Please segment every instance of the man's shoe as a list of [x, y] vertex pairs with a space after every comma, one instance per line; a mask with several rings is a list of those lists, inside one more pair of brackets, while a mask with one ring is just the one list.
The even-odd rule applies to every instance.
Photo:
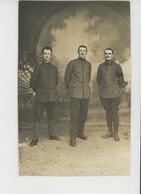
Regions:
[[114, 137], [115, 141], [120, 141], [120, 139], [117, 133], [116, 135], [115, 133]]
[[102, 136], [102, 138], [107, 138], [114, 137], [113, 133], [112, 132], [108, 132], [107, 134]]
[[36, 139], [38, 138], [34, 139], [30, 142], [30, 146], [32, 147], [36, 145], [38, 143], [38, 139]]
[[76, 140], [77, 139], [74, 138], [70, 139], [70, 146], [76, 146]]
[[53, 136], [49, 136], [50, 141], [51, 140], [55, 140], [60, 141], [61, 139], [61, 138], [55, 135]]
[[79, 138], [83, 140], [87, 140], [88, 138], [83, 134], [79, 135], [81, 134], [77, 134], [77, 138]]

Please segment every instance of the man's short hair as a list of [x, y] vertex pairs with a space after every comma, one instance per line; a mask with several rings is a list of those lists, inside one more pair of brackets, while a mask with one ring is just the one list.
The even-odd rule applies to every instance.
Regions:
[[114, 50], [111, 48], [106, 48], [104, 51], [104, 55], [106, 50], [111, 50], [112, 52], [112, 54], [114, 54]]
[[80, 45], [78, 48], [78, 52], [81, 46], [82, 47], [86, 49], [87, 52], [87, 47], [84, 45]]
[[45, 50], [50, 50], [52, 54], [52, 49], [49, 47], [44, 47], [42, 50], [42, 54], [44, 51]]

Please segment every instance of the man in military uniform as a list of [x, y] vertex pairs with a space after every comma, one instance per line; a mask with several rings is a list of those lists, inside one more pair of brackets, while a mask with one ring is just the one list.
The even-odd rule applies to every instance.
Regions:
[[57, 67], [51, 64], [50, 61], [51, 56], [52, 52], [52, 49], [48, 47], [44, 47], [42, 50], [43, 58], [43, 62], [35, 68], [31, 77], [30, 84], [30, 86], [36, 94], [35, 95], [34, 124], [33, 128], [34, 134], [34, 136], [30, 144], [30, 146], [35, 146], [38, 142], [38, 133], [40, 125], [40, 122], [45, 108], [47, 115], [47, 120], [49, 135], [49, 139], [54, 140], [60, 140], [60, 139], [55, 133], [54, 124], [55, 114], [56, 98], [57, 94], [56, 93], [56, 89], [58, 82], [58, 71]]
[[83, 132], [85, 123], [87, 116], [89, 100], [90, 92], [90, 88], [89, 84], [91, 76], [91, 63], [86, 60], [85, 57], [87, 53], [87, 47], [84, 45], [80, 45], [78, 49], [78, 58], [73, 60], [69, 62], [66, 69], [64, 81], [69, 92], [71, 104], [70, 105], [71, 112], [70, 119], [70, 145], [72, 146], [76, 146], [76, 136], [82, 140], [86, 140], [87, 138], [84, 134]]
[[107, 138], [114, 137], [115, 141], [119, 141], [120, 139], [118, 135], [119, 117], [118, 112], [119, 108], [118, 107], [120, 103], [120, 87], [124, 87], [125, 81], [124, 83], [124, 78], [121, 66], [113, 61], [114, 53], [113, 49], [109, 48], [106, 48], [104, 52], [105, 62], [99, 65], [97, 72], [97, 75], [96, 80], [99, 86], [99, 94], [100, 100], [106, 113], [106, 120], [108, 128], [108, 132], [107, 134], [102, 136], [103, 138]]

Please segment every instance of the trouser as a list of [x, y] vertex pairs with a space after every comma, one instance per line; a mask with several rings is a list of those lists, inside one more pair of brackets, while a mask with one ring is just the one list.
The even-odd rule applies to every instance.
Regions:
[[83, 99], [82, 99], [71, 97], [70, 100], [71, 98], [70, 111], [71, 115], [70, 116], [70, 138], [75, 138], [76, 136], [76, 132], [81, 135], [82, 134], [83, 134], [84, 127], [87, 116], [89, 100], [89, 98]]
[[109, 133], [110, 132], [113, 132], [113, 126], [114, 128], [114, 133], [117, 133], [118, 131], [119, 121], [119, 117], [118, 112], [119, 108], [118, 107], [120, 103], [120, 99], [119, 97], [109, 98], [101, 98], [100, 96], [100, 100], [106, 113], [106, 120], [108, 128]]
[[54, 135], [55, 135], [54, 123], [55, 117], [55, 110], [56, 102], [35, 102], [34, 107], [34, 117], [33, 130], [34, 138], [38, 138], [38, 137], [40, 126], [41, 119], [44, 112], [44, 110], [46, 110], [47, 116], [47, 120], [48, 128], [49, 136]]

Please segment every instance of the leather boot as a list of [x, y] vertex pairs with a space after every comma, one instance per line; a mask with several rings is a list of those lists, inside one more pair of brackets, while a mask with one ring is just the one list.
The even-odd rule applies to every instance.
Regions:
[[114, 132], [114, 137], [115, 141], [119, 141], [120, 139], [118, 135], [118, 130], [119, 122], [119, 118], [118, 113], [114, 115], [113, 118]]
[[76, 146], [76, 138], [70, 138], [70, 146]]
[[87, 140], [88, 139], [87, 136], [86, 137], [83, 133], [83, 131], [77, 131], [77, 138], [79, 138], [83, 140]]
[[33, 138], [31, 142], [30, 141], [30, 145], [31, 147], [36, 145], [38, 142], [38, 138], [39, 128], [40, 122], [36, 121], [34, 121], [33, 126]]
[[114, 137], [115, 141], [120, 141], [120, 139], [118, 135], [118, 128], [116, 129], [114, 129]]
[[32, 147], [36, 145], [38, 142], [38, 138], [33, 138], [31, 142], [30, 143], [31, 148]]
[[48, 125], [49, 139], [54, 140], [60, 141], [61, 140], [60, 137], [59, 137], [56, 135], [55, 134], [54, 121], [55, 120], [49, 120], [47, 121]]
[[40, 122], [38, 121], [34, 121], [33, 126], [33, 131], [34, 139], [38, 139], [39, 131], [40, 126]]
[[70, 146], [76, 146], [76, 130], [75, 130], [71, 128], [70, 129]]
[[112, 124], [112, 116], [108, 114], [106, 114], [106, 120], [108, 128], [108, 130], [107, 134], [103, 135], [102, 138], [107, 138], [114, 137], [113, 133]]
[[101, 137], [103, 138], [107, 138], [114, 137], [114, 136], [112, 131], [107, 131], [109, 132]]

